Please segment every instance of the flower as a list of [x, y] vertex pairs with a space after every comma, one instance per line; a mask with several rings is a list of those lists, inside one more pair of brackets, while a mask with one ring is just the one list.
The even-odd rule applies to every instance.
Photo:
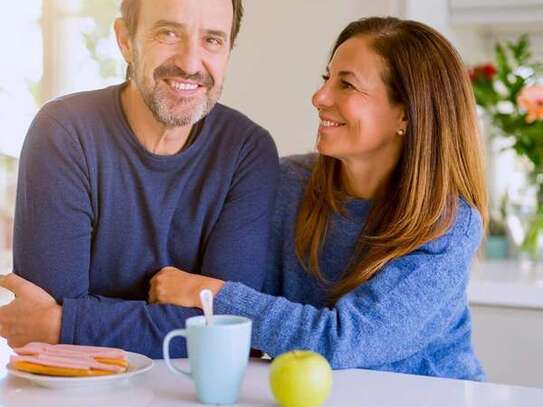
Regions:
[[[486, 114], [495, 129], [499, 130], [498, 134], [511, 140], [510, 146], [518, 155], [531, 162], [533, 166], [530, 171], [532, 178], [543, 171], [543, 64], [533, 58], [530, 48], [528, 35], [522, 35], [516, 42], [498, 43], [495, 49], [495, 58], [492, 62], [474, 66], [470, 71], [472, 86], [477, 104]], [[543, 182], [541, 188], [541, 211], [543, 216]]]
[[469, 75], [472, 82], [480, 80], [492, 81], [497, 73], [497, 69], [491, 63], [484, 64], [478, 65], [469, 70]]
[[509, 101], [501, 101], [497, 103], [496, 108], [497, 112], [501, 114], [513, 114], [515, 110], [515, 107], [513, 103]]
[[543, 120], [543, 85], [534, 85], [530, 86], [525, 86], [521, 91], [517, 99], [517, 103], [522, 110], [526, 111], [526, 117], [525, 119], [527, 123], [532, 123], [538, 120]]
[[[476, 103], [486, 114], [495, 129], [500, 130], [494, 134], [507, 138], [510, 142], [507, 148], [511, 149], [527, 163], [528, 182], [533, 182], [535, 187], [535, 197], [536, 218], [530, 225], [524, 236], [519, 236], [519, 242], [522, 241], [521, 250], [534, 254], [540, 252], [539, 236], [543, 231], [543, 63], [533, 58], [527, 35], [522, 35], [518, 41], [496, 44], [494, 64], [477, 65], [469, 71]], [[515, 239], [514, 230], [511, 229], [513, 239]]]

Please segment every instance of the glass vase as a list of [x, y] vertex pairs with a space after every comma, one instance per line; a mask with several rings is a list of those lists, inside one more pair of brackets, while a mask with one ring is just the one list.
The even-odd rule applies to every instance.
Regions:
[[511, 239], [516, 248], [516, 253], [520, 266], [523, 271], [529, 271], [539, 273], [543, 278], [543, 174], [540, 172], [534, 172], [529, 178], [531, 182], [524, 188], [520, 190], [516, 197], [510, 199], [507, 212], [507, 225]]

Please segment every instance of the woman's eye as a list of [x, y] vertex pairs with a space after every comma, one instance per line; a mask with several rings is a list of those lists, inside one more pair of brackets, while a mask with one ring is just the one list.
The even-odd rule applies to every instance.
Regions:
[[344, 80], [341, 80], [341, 87], [344, 89], [354, 89], [354, 86], [348, 82]]

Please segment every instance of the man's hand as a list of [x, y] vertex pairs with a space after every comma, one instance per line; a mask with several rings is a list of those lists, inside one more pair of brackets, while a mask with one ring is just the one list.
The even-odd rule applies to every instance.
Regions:
[[201, 308], [199, 296], [200, 291], [207, 288], [211, 290], [215, 296], [221, 290], [224, 285], [224, 281], [204, 276], [188, 273], [173, 267], [165, 267], [158, 272], [150, 281], [149, 303], [169, 304], [187, 307], [196, 307]]
[[0, 276], [0, 286], [12, 291], [16, 298], [9, 304], [0, 308], [0, 336], [6, 338], [9, 346], [14, 347], [23, 346], [30, 342], [43, 342], [57, 345], [59, 341], [62, 312], [62, 307], [43, 289], [12, 273], [6, 276]]

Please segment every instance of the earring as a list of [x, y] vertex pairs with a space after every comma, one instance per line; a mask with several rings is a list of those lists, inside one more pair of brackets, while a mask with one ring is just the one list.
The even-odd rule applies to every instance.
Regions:
[[404, 136], [406, 132], [406, 130], [404, 129], [400, 129], [397, 131], [397, 135], [402, 136]]

